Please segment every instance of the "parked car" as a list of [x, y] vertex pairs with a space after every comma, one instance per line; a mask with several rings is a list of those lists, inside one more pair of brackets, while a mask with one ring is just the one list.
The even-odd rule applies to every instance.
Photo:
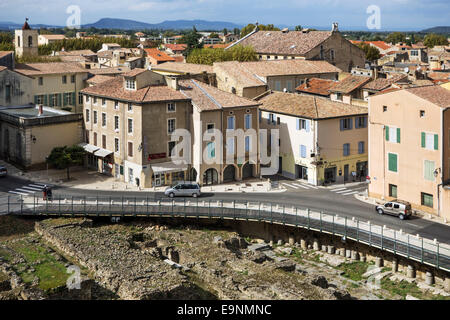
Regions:
[[4, 176], [3, 177], [7, 175], [7, 168], [3, 166], [0, 166], [0, 177]]
[[411, 204], [408, 202], [400, 200], [395, 199], [395, 200], [387, 202], [383, 205], [376, 206], [376, 211], [380, 214], [387, 214], [397, 216], [402, 220], [408, 218], [412, 215]]
[[176, 185], [177, 186], [167, 188], [164, 194], [172, 198], [176, 196], [191, 196], [195, 198], [199, 196], [200, 196], [201, 192], [200, 191], [200, 186], [196, 183], [180, 183]]

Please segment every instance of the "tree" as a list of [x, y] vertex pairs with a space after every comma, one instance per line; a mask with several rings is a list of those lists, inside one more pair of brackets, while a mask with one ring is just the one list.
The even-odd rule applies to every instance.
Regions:
[[[253, 24], [248, 24], [248, 25], [244, 27], [241, 31], [240, 36], [243, 37], [248, 34], [254, 30], [256, 26]], [[258, 25], [258, 29], [260, 30], [269, 31], [280, 31], [280, 29], [275, 27], [274, 26], [273, 24], [270, 24], [266, 25]]]
[[302, 26], [301, 25], [297, 25], [296, 27], [295, 25], [295, 31], [301, 31], [302, 30]]
[[222, 31], [224, 35], [227, 35], [228, 33], [228, 29], [226, 28], [224, 28], [223, 31]]
[[380, 56], [380, 51], [376, 48], [366, 43], [361, 43], [357, 46], [359, 47], [365, 52], [366, 56], [366, 60], [370, 61], [374, 61], [379, 59], [381, 55]]
[[432, 34], [427, 34], [424, 39], [424, 45], [428, 47], [428, 48], [432, 48], [437, 45], [448, 45], [448, 41], [446, 37], [443, 35], [439, 35], [431, 33]]
[[199, 40], [201, 36], [197, 31], [197, 30], [194, 26], [191, 32], [190, 32], [186, 34], [180, 39], [180, 43], [186, 44], [188, 46], [187, 47], [183, 54], [186, 58], [194, 49], [198, 49], [203, 48], [203, 43], [200, 43]]
[[393, 32], [386, 37], [385, 41], [388, 43], [397, 44], [397, 43], [406, 42], [406, 36], [404, 33], [398, 32]]
[[227, 50], [221, 48], [215, 49], [211, 48], [195, 49], [188, 55], [186, 59], [188, 63], [203, 64], [211, 65], [215, 62], [232, 61], [238, 61], [242, 62], [247, 61], [257, 61], [257, 55], [253, 48], [250, 46], [237, 45]]
[[67, 169], [67, 179], [70, 180], [70, 167], [78, 165], [82, 165], [85, 153], [85, 150], [81, 146], [75, 145], [70, 147], [65, 146], [63, 147], [55, 147], [47, 158], [47, 163], [59, 169]]
[[236, 35], [240, 35], [240, 31], [241, 32], [239, 28], [234, 28], [233, 32], [235, 36]]
[[209, 35], [209, 38], [212, 38], [210, 39], [215, 38], [219, 38], [219, 35], [217, 33], [213, 32]]

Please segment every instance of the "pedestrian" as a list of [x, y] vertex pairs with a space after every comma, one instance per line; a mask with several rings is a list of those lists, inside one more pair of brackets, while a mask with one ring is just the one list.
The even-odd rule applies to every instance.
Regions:
[[46, 199], [47, 201], [48, 189], [47, 185], [44, 185], [43, 190], [43, 198], [44, 202]]

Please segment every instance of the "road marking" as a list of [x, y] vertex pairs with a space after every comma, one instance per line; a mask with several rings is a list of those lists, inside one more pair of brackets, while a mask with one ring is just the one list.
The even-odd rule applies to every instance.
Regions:
[[356, 194], [359, 192], [357, 191], [352, 191], [347, 193], [343, 193], [341, 194], [345, 196], [348, 195]]
[[310, 189], [309, 188], [308, 186], [301, 185], [303, 184], [293, 183], [293, 185], [306, 189]]
[[345, 190], [347, 190], [347, 188], [336, 188], [338, 189], [333, 189], [330, 191], [335, 192]]
[[20, 187], [26, 189], [27, 189], [35, 191], [42, 191], [42, 189], [41, 188], [37, 188], [25, 186]]
[[296, 189], [298, 189], [298, 187], [287, 183], [282, 183], [283, 185]]
[[30, 193], [35, 193], [35, 191], [28, 190], [19, 188], [14, 189], [17, 191], [18, 191]]
[[25, 193], [24, 193], [13, 191], [7, 191], [10, 193], [14, 194], [25, 195], [25, 196], [29, 194]]
[[343, 190], [340, 191], [334, 193], [339, 194], [350, 192], [349, 191], [348, 189], [347, 189]]
[[41, 191], [44, 186], [33, 184], [29, 184], [29, 186], [33, 187], [40, 188]]

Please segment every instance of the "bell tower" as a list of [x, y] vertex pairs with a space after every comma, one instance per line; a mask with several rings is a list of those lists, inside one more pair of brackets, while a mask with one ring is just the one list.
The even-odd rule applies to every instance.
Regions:
[[24, 55], [38, 55], [38, 31], [31, 29], [28, 23], [28, 18], [26, 18], [25, 22], [21, 29], [22, 30], [15, 30], [15, 51], [17, 56], [20, 57]]

